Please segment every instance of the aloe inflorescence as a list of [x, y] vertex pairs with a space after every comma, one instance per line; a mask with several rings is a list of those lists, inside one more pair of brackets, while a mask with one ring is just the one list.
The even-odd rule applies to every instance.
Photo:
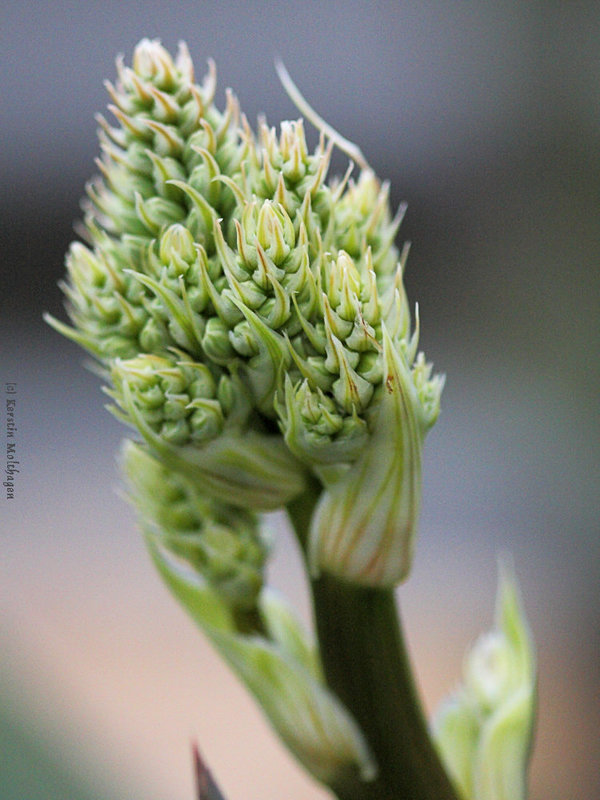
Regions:
[[[405, 207], [391, 214], [388, 185], [379, 181], [359, 151], [319, 119], [291, 85], [291, 95], [322, 131], [315, 150], [308, 148], [302, 119], [280, 123], [279, 131], [260, 119], [255, 133], [228, 89], [223, 111], [215, 106], [216, 74], [213, 62], [199, 84], [185, 44], [174, 59], [159, 42], [145, 39], [136, 47], [131, 68], [118, 58], [116, 84], [107, 83], [112, 123], [100, 116], [98, 174], [88, 185], [80, 240], [71, 245], [66, 261], [68, 276], [63, 285], [71, 326], [48, 316], [53, 327], [88, 350], [100, 363], [113, 413], [137, 432], [141, 441], [123, 445], [122, 464], [151, 554], [163, 578], [260, 703], [277, 732], [308, 770], [344, 798], [383, 800], [411, 792], [415, 800], [456, 797], [425, 730], [411, 687], [394, 702], [412, 705], [406, 716], [415, 729], [399, 733], [398, 747], [381, 747], [370, 706], [380, 691], [366, 692], [367, 704], [346, 697], [336, 665], [336, 645], [318, 647], [282, 600], [264, 585], [270, 545], [261, 530], [259, 512], [287, 508], [303, 546], [316, 597], [335, 597], [389, 614], [391, 591], [410, 572], [420, 504], [423, 441], [438, 416], [443, 382], [418, 349], [419, 313], [411, 314], [403, 283], [407, 252], [394, 244]], [[337, 145], [353, 159], [343, 179], [327, 177], [333, 146]], [[378, 658], [366, 647], [364, 677], [377, 685]], [[412, 736], [429, 769], [410, 762]], [[407, 663], [399, 651], [389, 658], [404, 676]], [[321, 613], [335, 613], [335, 603], [326, 600]], [[393, 714], [405, 714], [393, 704], [380, 715]], [[346, 619], [347, 636], [361, 635]]]
[[[201, 84], [196, 84], [190, 55], [182, 44], [175, 61], [159, 43], [145, 40], [136, 48], [131, 69], [119, 61], [117, 86], [108, 83], [114, 124], [100, 118], [100, 174], [88, 184], [84, 224], [86, 243], [74, 242], [67, 257], [68, 281], [64, 286], [73, 327], [52, 323], [110, 367], [119, 414], [139, 427], [152, 448], [178, 448], [182, 458], [224, 433], [242, 438], [248, 432], [279, 439], [278, 450], [298, 479], [284, 494], [301, 489], [303, 472], [313, 473], [326, 489], [311, 537], [313, 566], [371, 585], [392, 585], [407, 575], [419, 508], [422, 441], [438, 414], [442, 383], [420, 353], [403, 284], [404, 258], [394, 243], [402, 212], [392, 218], [387, 187], [364, 165], [357, 179], [326, 179], [333, 142], [322, 135], [314, 152], [307, 147], [302, 120], [282, 123], [279, 132], [261, 121], [256, 135], [240, 112], [236, 97], [229, 91], [224, 112], [214, 107], [215, 73], [213, 65]], [[349, 494], [372, 498], [370, 530], [363, 535], [359, 518], [351, 530], [338, 512], [338, 496]]]

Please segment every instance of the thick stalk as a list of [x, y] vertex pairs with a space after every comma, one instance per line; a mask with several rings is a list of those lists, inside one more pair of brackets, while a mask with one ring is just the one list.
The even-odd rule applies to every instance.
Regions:
[[[458, 800], [431, 741], [414, 682], [399, 623], [393, 590], [365, 588], [324, 575], [311, 583], [315, 618], [321, 658], [328, 685], [353, 715], [363, 732], [379, 765], [379, 778], [369, 783], [351, 781], [351, 785], [331, 786], [341, 800]], [[307, 493], [289, 506], [289, 514], [304, 551], [312, 512], [318, 496], [317, 492]]]

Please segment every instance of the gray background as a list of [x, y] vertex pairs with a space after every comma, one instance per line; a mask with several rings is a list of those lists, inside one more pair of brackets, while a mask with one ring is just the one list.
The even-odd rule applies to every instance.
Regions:
[[[93, 114], [107, 105], [101, 79], [114, 77], [114, 55], [130, 53], [141, 36], [160, 36], [167, 48], [186, 38], [200, 76], [209, 55], [218, 62], [220, 105], [227, 85], [234, 88], [250, 121], [262, 110], [272, 124], [297, 115], [275, 77], [273, 58], [279, 55], [311, 104], [346, 137], [358, 143], [378, 174], [392, 181], [392, 202], [409, 201], [409, 210], [399, 236], [413, 243], [406, 280], [410, 298], [420, 303], [423, 348], [447, 378], [441, 419], [428, 440], [421, 533], [413, 577], [399, 592], [425, 703], [430, 710], [458, 679], [464, 648], [492, 618], [497, 553], [512, 553], [539, 651], [540, 714], [531, 788], [532, 800], [595, 797], [598, 786], [598, 317], [600, 78], [600, 8], [597, 3], [396, 3], [3, 2], [0, 13], [0, 200], [1, 242], [0, 391], [5, 381], [18, 381], [18, 449], [22, 467], [14, 502], [0, 496], [0, 731], [8, 768], [0, 771], [2, 798], [192, 798], [189, 740], [198, 739], [230, 799], [325, 797], [282, 752], [261, 717], [155, 578], [136, 531], [132, 513], [114, 491], [119, 479], [113, 457], [124, 431], [104, 410], [98, 380], [83, 369], [84, 355], [41, 323], [43, 309], [63, 315], [58, 282], [82, 191], [97, 152]], [[281, 529], [271, 578], [309, 613], [291, 538]], [[343, 171], [346, 161], [339, 156], [333, 171]]]

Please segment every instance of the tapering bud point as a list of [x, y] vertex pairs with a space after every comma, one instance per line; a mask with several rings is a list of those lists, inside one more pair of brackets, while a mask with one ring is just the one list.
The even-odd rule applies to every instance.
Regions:
[[168, 89], [172, 87], [176, 70], [174, 62], [167, 50], [163, 47], [158, 39], [152, 40], [145, 38], [139, 42], [134, 51], [133, 60], [133, 69], [140, 78], [152, 81], [160, 88]]
[[166, 266], [175, 259], [180, 259], [187, 263], [191, 263], [196, 259], [197, 255], [193, 237], [189, 230], [180, 224], [174, 224], [167, 229], [161, 238], [159, 251], [161, 260]]
[[448, 771], [464, 800], [526, 800], [526, 769], [531, 747], [535, 705], [535, 666], [532, 641], [521, 605], [515, 576], [505, 568], [500, 573], [494, 629], [480, 637], [466, 657], [463, 684], [439, 709], [433, 722], [433, 732], [436, 743]]

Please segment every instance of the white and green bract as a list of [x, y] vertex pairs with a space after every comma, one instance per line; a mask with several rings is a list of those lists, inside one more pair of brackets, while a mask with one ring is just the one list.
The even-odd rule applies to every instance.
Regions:
[[[257, 699], [270, 722], [291, 751], [316, 778], [328, 784], [349, 770], [366, 781], [374, 777], [376, 768], [364, 737], [349, 713], [326, 687], [315, 647], [292, 613], [278, 595], [265, 587], [263, 569], [269, 550], [268, 543], [260, 533], [256, 514], [206, 497], [191, 480], [163, 464], [134, 442], [125, 442], [121, 456], [123, 470], [128, 479], [130, 493], [139, 511], [146, 542], [155, 564], [167, 585], [208, 637], [224, 659]], [[253, 615], [260, 615], [262, 631], [252, 629]]]
[[443, 761], [463, 800], [526, 800], [526, 771], [532, 740], [536, 697], [536, 673], [532, 642], [520, 602], [515, 577], [504, 568], [501, 573], [496, 606], [495, 628], [478, 639], [466, 658], [462, 685], [442, 704], [433, 721], [433, 734]]

